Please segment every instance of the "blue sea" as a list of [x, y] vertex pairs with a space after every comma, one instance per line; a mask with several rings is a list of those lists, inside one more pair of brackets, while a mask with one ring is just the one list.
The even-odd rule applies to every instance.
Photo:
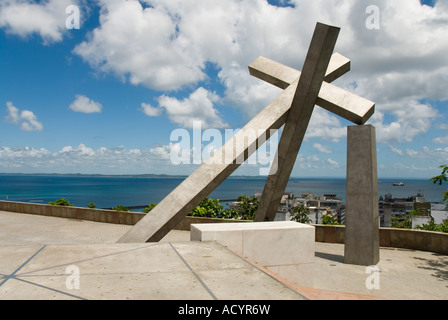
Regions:
[[[158, 203], [181, 183], [185, 178], [175, 177], [104, 176], [62, 175], [16, 175], [0, 174], [0, 200], [4, 200], [48, 204], [46, 203], [62, 198], [66, 198], [77, 207], [86, 207], [89, 203], [94, 202], [97, 208], [110, 208], [118, 205], [131, 206], [143, 206], [153, 203]], [[379, 195], [391, 194], [397, 198], [406, 198], [413, 195], [422, 194], [428, 202], [440, 202], [443, 193], [448, 187], [447, 185], [435, 185], [428, 180], [408, 179], [379, 179]], [[293, 178], [289, 181], [286, 191], [291, 192], [296, 196], [301, 195], [303, 191], [318, 195], [329, 194], [337, 194], [345, 203], [346, 187], [345, 179]], [[248, 178], [230, 177], [210, 195], [211, 198], [218, 199], [226, 206], [230, 200], [236, 199], [243, 194], [249, 196], [262, 192], [267, 178]], [[399, 187], [393, 186], [393, 182], [403, 182], [405, 186]]]

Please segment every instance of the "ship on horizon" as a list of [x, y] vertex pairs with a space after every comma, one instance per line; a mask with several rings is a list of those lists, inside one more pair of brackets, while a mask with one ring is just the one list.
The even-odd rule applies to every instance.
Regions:
[[398, 183], [393, 183], [393, 186], [404, 186], [404, 183], [402, 182], [396, 182]]

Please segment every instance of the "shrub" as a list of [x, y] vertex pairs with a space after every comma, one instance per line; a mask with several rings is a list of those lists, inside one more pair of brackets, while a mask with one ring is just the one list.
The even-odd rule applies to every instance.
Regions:
[[112, 210], [117, 211], [128, 212], [130, 211], [127, 207], [120, 205], [115, 206], [117, 207], [112, 208]]
[[220, 203], [219, 205], [219, 200], [217, 199], [206, 198], [194, 209], [190, 212], [190, 216], [197, 217], [221, 218], [220, 217], [224, 208]]
[[95, 208], [96, 208], [96, 204], [92, 202], [88, 204], [87, 207], [92, 209]]
[[[436, 184], [442, 185], [442, 183], [448, 181], [448, 165], [442, 165], [439, 167], [443, 170], [442, 171], [441, 175], [433, 177], [429, 180]], [[444, 202], [448, 200], [448, 189], [444, 192], [442, 200]], [[448, 203], [446, 206], [446, 209], [448, 209]]]
[[151, 211], [155, 208], [156, 204], [152, 203], [152, 204], [145, 208], [144, 208], [143, 212], [145, 213], [149, 213]]
[[322, 217], [322, 224], [327, 225], [341, 225], [335, 218], [329, 215], [325, 214], [323, 214]]
[[253, 220], [254, 218], [259, 205], [259, 200], [256, 196], [250, 197], [244, 196], [246, 195], [241, 195], [238, 199], [238, 204], [239, 210], [238, 210], [240, 215], [239, 219], [246, 220]]
[[57, 200], [54, 202], [49, 202], [49, 205], [60, 206], [75, 206], [67, 200], [68, 199], [62, 198], [58, 200]]
[[300, 223], [311, 223], [311, 219], [308, 216], [310, 213], [309, 209], [305, 208], [303, 205], [299, 205], [293, 209], [291, 213], [290, 220], [293, 221]]
[[253, 220], [257, 209], [259, 204], [259, 201], [257, 197], [248, 197], [243, 195], [238, 198], [238, 209], [226, 209], [220, 204], [218, 199], [214, 199], [208, 198], [204, 199], [196, 208], [189, 213], [190, 216], [197, 217], [219, 218], [228, 219]]
[[443, 220], [441, 224], [436, 224], [432, 218], [428, 224], [423, 224], [422, 226], [418, 226], [414, 229], [416, 229], [428, 231], [432, 231], [439, 232], [448, 233], [448, 219]]

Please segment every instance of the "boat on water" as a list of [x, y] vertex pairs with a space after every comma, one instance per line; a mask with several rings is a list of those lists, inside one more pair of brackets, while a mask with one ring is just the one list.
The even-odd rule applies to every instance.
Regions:
[[393, 183], [393, 186], [404, 186], [404, 183], [402, 182], [396, 182], [398, 183]]

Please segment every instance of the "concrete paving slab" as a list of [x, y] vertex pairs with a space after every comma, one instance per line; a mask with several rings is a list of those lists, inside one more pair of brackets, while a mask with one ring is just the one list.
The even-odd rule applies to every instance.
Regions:
[[448, 256], [422, 251], [391, 248], [380, 248], [380, 261], [376, 266], [378, 270], [379, 289], [368, 289], [366, 283], [369, 277], [373, 275], [373, 271], [368, 273], [367, 267], [342, 263], [344, 259], [344, 245], [340, 244], [316, 243], [316, 270], [315, 289], [330, 290], [355, 294], [367, 295], [385, 299], [414, 300], [448, 300]]
[[131, 228], [131, 226], [102, 223], [80, 220], [17, 213], [0, 211], [0, 244], [5, 245], [23, 245], [46, 244], [80, 244], [103, 243], [101, 244], [113, 243]]
[[0, 300], [77, 300], [81, 299], [80, 297], [63, 292], [60, 292], [53, 288], [44, 287], [38, 284], [32, 283], [26, 280], [9, 279], [7, 282], [0, 286]]
[[200, 300], [233, 299], [265, 300], [270, 298], [303, 300], [305, 298], [217, 243], [188, 242], [183, 243], [115, 244], [101, 245], [50, 245], [26, 247], [8, 246], [0, 246], [0, 256], [11, 256], [19, 248], [23, 252], [29, 252], [29, 256], [17, 257], [14, 264], [8, 265], [6, 269], [0, 269], [3, 278], [0, 284], [0, 300], [19, 299], [87, 299], [100, 300], [104, 299], [125, 300]]
[[[352, 300], [393, 299], [417, 300], [421, 299], [448, 300], [448, 256], [429, 252], [380, 247], [380, 261], [378, 265], [380, 278], [380, 289], [366, 289], [366, 267], [344, 264], [344, 245], [315, 242], [315, 284], [313, 288], [298, 287], [272, 272], [222, 247], [215, 250], [217, 244], [206, 242], [199, 247], [189, 241], [191, 232], [181, 231], [172, 231], [159, 243], [133, 244], [117, 244], [113, 243], [125, 232], [124, 227], [111, 224], [92, 222], [15, 213], [0, 212], [0, 299], [161, 299], [165, 300], [200, 299], [284, 299]], [[67, 290], [66, 281], [71, 274], [66, 272], [69, 266], [79, 267], [81, 290]]]

